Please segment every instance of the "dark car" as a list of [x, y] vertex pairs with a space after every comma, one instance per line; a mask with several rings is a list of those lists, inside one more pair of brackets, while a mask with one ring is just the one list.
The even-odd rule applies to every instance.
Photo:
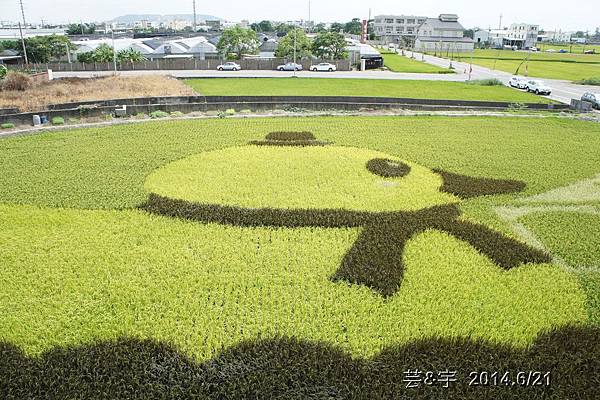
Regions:
[[583, 101], [591, 103], [593, 108], [598, 109], [600, 109], [600, 94], [596, 93], [590, 93], [588, 92], [583, 95], [581, 99]]

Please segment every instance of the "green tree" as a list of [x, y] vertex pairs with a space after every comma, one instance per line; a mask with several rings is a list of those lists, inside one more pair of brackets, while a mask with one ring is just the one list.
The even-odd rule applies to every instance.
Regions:
[[348, 57], [346, 49], [347, 44], [343, 35], [336, 32], [324, 32], [318, 34], [312, 44], [312, 53], [319, 58], [335, 60], [338, 59], [344, 59]]
[[8, 71], [5, 65], [0, 64], [0, 80], [4, 78], [6, 75]]
[[217, 49], [219, 53], [226, 57], [231, 54], [235, 55], [236, 59], [241, 59], [243, 54], [257, 54], [259, 42], [255, 31], [237, 26], [235, 27], [229, 28], [224, 31], [217, 45]]
[[332, 32], [338, 32], [338, 33], [344, 30], [345, 27], [344, 24], [335, 22], [337, 23], [331, 23], [330, 30]]
[[114, 51], [112, 47], [107, 44], [103, 43], [96, 48], [93, 53], [93, 58], [95, 62], [109, 62], [113, 61], [114, 55]]
[[146, 60], [146, 59], [143, 54], [139, 51], [134, 49], [128, 48], [130, 49], [125, 49], [120, 51], [117, 53], [117, 57], [120, 62], [138, 62]]
[[83, 63], [93, 63], [95, 62], [94, 57], [94, 52], [90, 51], [91, 52], [86, 52], [78, 53], [77, 56], [77, 61]]
[[255, 23], [251, 24], [251, 29], [252, 29], [256, 32], [273, 32], [276, 30], [271, 22], [272, 21], [264, 20], [257, 23]]
[[293, 26], [288, 24], [282, 23], [274, 27], [274, 31], [280, 36], [283, 36], [290, 32], [290, 31], [296, 27]]
[[87, 24], [72, 24], [68, 26], [67, 33], [69, 35], [94, 34], [96, 30], [96, 25], [94, 24], [89, 24], [85, 23]]
[[276, 57], [279, 57], [291, 59], [294, 54], [294, 41], [296, 44], [296, 57], [299, 59], [311, 57], [312, 53], [311, 48], [312, 44], [310, 40], [306, 35], [303, 29], [299, 28], [295, 28], [291, 31], [279, 41], [277, 49], [275, 53]]
[[327, 31], [326, 26], [324, 23], [319, 23], [314, 27], [314, 31], [318, 33], [319, 33]]
[[[25, 44], [27, 51], [27, 56], [30, 63], [46, 63], [51, 61], [52, 59], [59, 58], [66, 55], [68, 50], [74, 50], [75, 47], [66, 36], [58, 35], [51, 35], [47, 36], [39, 36], [25, 39]], [[23, 56], [22, 45], [20, 41], [4, 41], [1, 46], [6, 49], [11, 49], [15, 51], [20, 55]]]
[[346, 23], [343, 28], [344, 32], [355, 35], [360, 35], [362, 30], [362, 24], [359, 18], [353, 18], [350, 22]]

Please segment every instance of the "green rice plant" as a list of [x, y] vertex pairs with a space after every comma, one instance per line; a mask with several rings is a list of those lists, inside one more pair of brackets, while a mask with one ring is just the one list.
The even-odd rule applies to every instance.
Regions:
[[[330, 398], [331, 393], [348, 398], [390, 399], [400, 396], [417, 399], [438, 398], [482, 399], [491, 398], [515, 399], [568, 398], [575, 389], [579, 393], [595, 393], [594, 378], [585, 373], [573, 374], [573, 360], [588, 368], [600, 357], [600, 332], [599, 328], [565, 327], [540, 335], [529, 349], [523, 349], [476, 340], [429, 338], [404, 346], [388, 346], [380, 355], [370, 358], [356, 358], [336, 345], [290, 337], [265, 338], [244, 341], [222, 352], [207, 362], [199, 362], [190, 358], [176, 346], [155, 340], [132, 338], [122, 338], [63, 348], [34, 357], [29, 357], [14, 346], [0, 343], [0, 349], [6, 368], [3, 385], [10, 398], [26, 398], [41, 393], [48, 397], [99, 398], [103, 392], [117, 398], [170, 398], [175, 389], [179, 398], [227, 399], [232, 398], [296, 398], [299, 393], [316, 398]], [[398, 379], [399, 372], [414, 371], [415, 362], [439, 383], [428, 385], [418, 383], [425, 372], [400, 375], [414, 380], [420, 388], [408, 387], [406, 379]], [[441, 365], [452, 365], [453, 371], [439, 370]], [[489, 371], [504, 371], [493, 375], [491, 384]], [[540, 385], [530, 386], [536, 380]]]
[[54, 125], [64, 125], [65, 121], [63, 117], [54, 117], [51, 119], [51, 123]]
[[150, 113], [149, 115], [151, 119], [156, 119], [169, 117], [170, 114], [166, 112], [158, 110]]
[[0, 128], [5, 129], [10, 129], [15, 127], [16, 126], [12, 123], [4, 123], [0, 125]]

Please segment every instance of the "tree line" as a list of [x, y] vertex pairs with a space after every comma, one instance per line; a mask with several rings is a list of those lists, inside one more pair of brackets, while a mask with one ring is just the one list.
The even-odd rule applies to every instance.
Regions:
[[[294, 54], [294, 46], [296, 51], [296, 56], [298, 59], [307, 58], [314, 56], [318, 58], [334, 60], [347, 58], [348, 54], [346, 50], [347, 45], [344, 35], [338, 32], [332, 31], [323, 31], [317, 34], [315, 38], [311, 40], [306, 34], [303, 29], [296, 27], [291, 27], [283, 37], [278, 42], [278, 46], [275, 52], [276, 57], [286, 58], [291, 59]], [[222, 56], [229, 59], [241, 59], [244, 54], [257, 54], [259, 51], [260, 43], [257, 33], [254, 29], [247, 29], [239, 27], [232, 27], [224, 31], [217, 45], [217, 49]]]

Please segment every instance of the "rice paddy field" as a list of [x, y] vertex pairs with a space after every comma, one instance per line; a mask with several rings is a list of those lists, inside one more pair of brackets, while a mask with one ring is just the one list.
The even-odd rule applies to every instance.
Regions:
[[460, 100], [500, 101], [528, 103], [548, 103], [552, 100], [531, 94], [513, 90], [503, 86], [483, 86], [469, 84], [462, 82], [374, 79], [345, 79], [281, 78], [200, 78], [184, 80], [196, 92], [204, 95], [243, 96], [248, 95], [265, 96], [361, 96]]
[[0, 139], [0, 399], [45, 398], [180, 398], [391, 399], [395, 398], [518, 399], [597, 399], [600, 395], [600, 124], [562, 118], [422, 117], [327, 117], [179, 120], [67, 130]]
[[[540, 78], [558, 79], [574, 81], [600, 77], [600, 54], [564, 53], [554, 53], [540, 52], [532, 53], [517, 51], [485, 49], [476, 49], [473, 55], [474, 64], [515, 74], [518, 67], [520, 76], [525, 74], [525, 65], [527, 64], [528, 76]], [[459, 55], [459, 60], [468, 62], [472, 59], [470, 54]], [[529, 57], [527, 63], [522, 62]]]

